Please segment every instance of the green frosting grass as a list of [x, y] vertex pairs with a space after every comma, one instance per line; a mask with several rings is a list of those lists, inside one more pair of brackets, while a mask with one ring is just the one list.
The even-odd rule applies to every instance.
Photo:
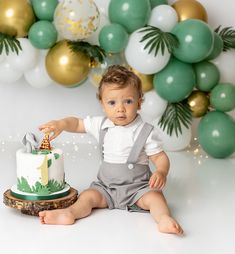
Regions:
[[64, 188], [65, 184], [64, 182], [60, 183], [58, 181], [54, 180], [53, 179], [48, 181], [48, 184], [44, 186], [39, 182], [37, 181], [34, 186], [30, 186], [26, 179], [23, 177], [19, 178], [17, 178], [17, 186], [18, 190], [25, 192], [38, 194], [39, 195], [45, 195], [62, 190]]

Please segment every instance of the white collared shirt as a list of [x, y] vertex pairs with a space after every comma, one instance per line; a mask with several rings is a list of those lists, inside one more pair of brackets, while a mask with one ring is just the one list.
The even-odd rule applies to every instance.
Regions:
[[[114, 124], [110, 119], [106, 119], [102, 126], [102, 129], [108, 128], [106, 134], [104, 138], [103, 150], [104, 156], [104, 161], [111, 163], [126, 163], [127, 159], [134, 144], [144, 124], [144, 122], [139, 114], [132, 123], [124, 126], [118, 126]], [[147, 139], [144, 149], [140, 154], [139, 159], [137, 163], [142, 164], [149, 164], [148, 156], [156, 154], [164, 150], [162, 148], [162, 143], [157, 133], [156, 129], [153, 129]], [[84, 120], [84, 125], [86, 132], [90, 134], [96, 138], [97, 142], [99, 142], [99, 137], [102, 120], [104, 119], [104, 116], [93, 117], [87, 116]]]

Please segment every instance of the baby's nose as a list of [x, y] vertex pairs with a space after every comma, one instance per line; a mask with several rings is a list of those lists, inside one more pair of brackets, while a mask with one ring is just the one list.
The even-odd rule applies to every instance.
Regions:
[[121, 102], [119, 105], [118, 103], [117, 110], [119, 112], [124, 112], [125, 110], [125, 108], [123, 104]]

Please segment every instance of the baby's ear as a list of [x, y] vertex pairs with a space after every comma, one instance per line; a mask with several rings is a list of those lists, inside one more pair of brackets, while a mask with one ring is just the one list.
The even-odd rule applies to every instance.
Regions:
[[143, 102], [143, 98], [139, 98], [138, 103], [138, 110], [142, 109], [141, 108], [141, 106]]

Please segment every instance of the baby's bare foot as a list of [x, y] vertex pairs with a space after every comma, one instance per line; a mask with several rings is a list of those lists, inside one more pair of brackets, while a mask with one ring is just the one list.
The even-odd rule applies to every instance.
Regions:
[[174, 234], [181, 235], [183, 234], [183, 230], [179, 224], [171, 217], [167, 215], [163, 215], [165, 216], [162, 216], [158, 224], [159, 231], [163, 233], [170, 233]]
[[43, 224], [51, 224], [66, 225], [74, 224], [75, 220], [74, 216], [70, 210], [66, 209], [59, 209], [57, 210], [45, 211], [39, 212], [39, 214], [40, 222]]

